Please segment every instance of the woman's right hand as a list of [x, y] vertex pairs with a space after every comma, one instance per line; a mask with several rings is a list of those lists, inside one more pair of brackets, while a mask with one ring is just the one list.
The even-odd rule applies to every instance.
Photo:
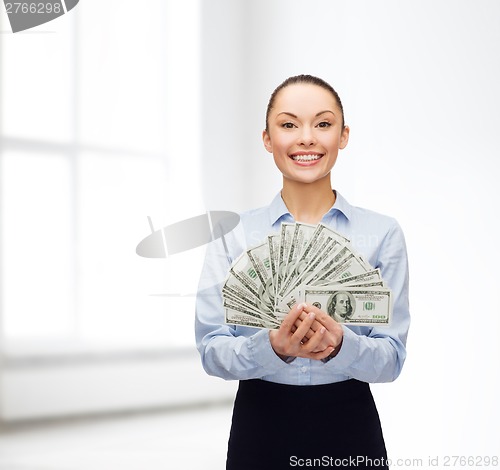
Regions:
[[[325, 346], [325, 338], [326, 328], [322, 325], [314, 329], [312, 327], [315, 321], [315, 312], [308, 312], [304, 317], [304, 304], [298, 304], [290, 310], [281, 324], [279, 330], [270, 330], [270, 342], [276, 354], [284, 360], [290, 357], [300, 357], [319, 360], [326, 358], [334, 351], [334, 345]], [[297, 323], [301, 315], [304, 319]]]

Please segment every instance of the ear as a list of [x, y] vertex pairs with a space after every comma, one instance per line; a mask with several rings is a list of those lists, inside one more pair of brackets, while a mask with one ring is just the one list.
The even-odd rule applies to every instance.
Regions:
[[349, 139], [350, 128], [348, 126], [344, 126], [344, 128], [342, 132], [341, 137], [339, 144], [339, 149], [343, 149], [347, 146]]
[[271, 139], [267, 131], [265, 129], [262, 133], [262, 137], [264, 145], [264, 146], [269, 153], [272, 153], [272, 146]]

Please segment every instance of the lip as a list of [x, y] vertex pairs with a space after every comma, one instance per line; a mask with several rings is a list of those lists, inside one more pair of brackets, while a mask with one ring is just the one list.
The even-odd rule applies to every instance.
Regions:
[[[291, 160], [296, 164], [300, 166], [310, 166], [314, 165], [320, 161], [324, 155], [323, 153], [309, 151], [305, 152], [306, 151], [299, 151], [301, 152], [296, 152], [288, 155]], [[303, 160], [296, 159], [300, 157], [307, 157]]]

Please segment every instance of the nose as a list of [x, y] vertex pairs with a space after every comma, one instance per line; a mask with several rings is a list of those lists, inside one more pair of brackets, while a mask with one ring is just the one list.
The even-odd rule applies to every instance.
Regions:
[[301, 145], [308, 146], [314, 145], [316, 143], [316, 139], [313, 130], [308, 126], [303, 126], [301, 129], [300, 137], [299, 138], [300, 142], [299, 142]]

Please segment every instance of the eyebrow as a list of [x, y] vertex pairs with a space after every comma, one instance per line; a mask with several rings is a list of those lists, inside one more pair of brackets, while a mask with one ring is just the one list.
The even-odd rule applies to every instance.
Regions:
[[[335, 113], [332, 112], [334, 111], [328, 110], [323, 110], [325, 111], [321, 111], [316, 114], [315, 117], [317, 117], [325, 113], [330, 113], [334, 115], [335, 117]], [[277, 115], [285, 114], [297, 119], [299, 117], [294, 114], [289, 112], [284, 111], [280, 113]]]

